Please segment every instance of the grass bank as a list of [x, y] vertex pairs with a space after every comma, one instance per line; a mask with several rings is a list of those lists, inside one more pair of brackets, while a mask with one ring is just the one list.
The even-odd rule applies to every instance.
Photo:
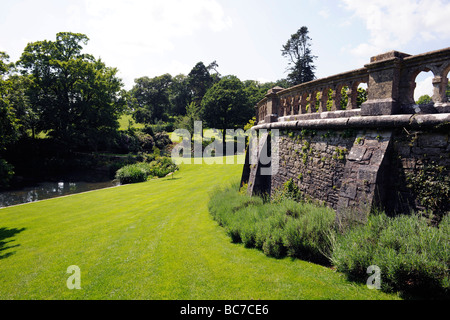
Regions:
[[[344, 275], [322, 266], [298, 260], [269, 258], [256, 249], [247, 249], [242, 245], [232, 243], [222, 228], [212, 218], [208, 211], [208, 202], [212, 191], [217, 187], [229, 184], [240, 177], [242, 165], [205, 165], [183, 165], [173, 178], [167, 178], [102, 190], [8, 208], [0, 209], [0, 299], [149, 299], [172, 300], [226, 299], [237, 300], [261, 299], [269, 300], [354, 299], [398, 299], [397, 295], [390, 295], [369, 289], [365, 286], [347, 281]], [[77, 265], [81, 271], [81, 290], [69, 290], [66, 284], [68, 280], [67, 267]]]

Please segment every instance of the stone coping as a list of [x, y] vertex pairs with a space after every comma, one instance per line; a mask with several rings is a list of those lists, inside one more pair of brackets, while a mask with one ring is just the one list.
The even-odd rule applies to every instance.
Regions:
[[400, 127], [417, 128], [434, 126], [446, 123], [450, 123], [450, 113], [428, 114], [404, 114], [396, 115], [374, 116], [360, 116], [356, 115], [359, 110], [351, 110], [349, 111], [340, 111], [341, 117], [330, 118], [324, 113], [319, 114], [319, 118], [316, 116], [310, 119], [294, 120], [289, 118], [295, 118], [295, 116], [291, 116], [279, 118], [277, 122], [256, 125], [251, 129], [256, 130], [265, 129], [269, 130], [274, 129], [301, 129], [305, 128], [318, 129], [336, 129], [359, 128], [387, 128]]
[[297, 115], [292, 115], [280, 117], [278, 119], [279, 122], [291, 121], [308, 120], [322, 119], [339, 118], [345, 118], [359, 116], [361, 115], [361, 109], [356, 109], [352, 110], [345, 110], [333, 111], [318, 113], [313, 113]]

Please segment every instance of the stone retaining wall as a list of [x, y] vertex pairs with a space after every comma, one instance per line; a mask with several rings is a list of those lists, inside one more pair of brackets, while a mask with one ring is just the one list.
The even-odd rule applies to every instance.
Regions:
[[[317, 80], [287, 89], [276, 87], [269, 91], [266, 97], [257, 106], [257, 125], [252, 129], [258, 132], [276, 130], [280, 132], [280, 138], [276, 146], [278, 153], [277, 163], [263, 166], [259, 162], [250, 164], [248, 155], [242, 179], [248, 186], [248, 193], [272, 193], [282, 188], [287, 181], [294, 180], [304, 197], [328, 205], [336, 210], [340, 219], [352, 216], [363, 221], [374, 208], [379, 208], [389, 213], [407, 213], [411, 211], [449, 211], [450, 181], [449, 177], [450, 151], [449, 139], [450, 125], [450, 104], [446, 95], [450, 65], [450, 47], [421, 55], [413, 56], [394, 51], [371, 58], [370, 63], [363, 68], [334, 76]], [[433, 71], [433, 103], [426, 106], [415, 106], [413, 98], [416, 76], [422, 71]], [[356, 103], [356, 91], [360, 83], [367, 83], [368, 99], [359, 109]], [[347, 88], [348, 104], [346, 109], [342, 111], [341, 94], [342, 88]], [[268, 133], [259, 141], [260, 147], [271, 148]], [[276, 167], [271, 175], [261, 174], [261, 170]]]

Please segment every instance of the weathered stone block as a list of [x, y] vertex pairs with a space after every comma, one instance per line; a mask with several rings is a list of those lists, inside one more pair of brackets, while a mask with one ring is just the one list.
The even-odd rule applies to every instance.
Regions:
[[426, 134], [422, 135], [419, 135], [417, 140], [418, 142], [418, 146], [421, 147], [429, 148], [431, 147], [442, 148], [447, 146], [449, 137], [448, 134]]
[[353, 200], [356, 199], [357, 189], [356, 185], [352, 184], [344, 184], [341, 186], [341, 190], [340, 195], [342, 197], [348, 198]]
[[423, 148], [413, 147], [412, 150], [413, 153], [418, 156], [438, 156], [442, 154], [442, 149], [440, 148], [429, 148], [425, 147]]
[[352, 161], [359, 161], [363, 160], [365, 154], [367, 149], [365, 147], [361, 146], [356, 146], [352, 148], [347, 158], [347, 160]]
[[379, 100], [374, 100], [368, 101], [362, 104], [361, 109], [361, 116], [372, 116], [387, 115], [391, 115], [400, 113], [401, 108], [398, 102], [394, 100], [390, 99], [383, 99]]
[[409, 157], [411, 153], [411, 147], [408, 145], [397, 145], [397, 154], [403, 158], [404, 157]]
[[357, 179], [363, 182], [363, 184], [367, 183], [374, 184], [376, 181], [377, 176], [378, 172], [378, 167], [372, 166], [364, 166], [358, 169]]

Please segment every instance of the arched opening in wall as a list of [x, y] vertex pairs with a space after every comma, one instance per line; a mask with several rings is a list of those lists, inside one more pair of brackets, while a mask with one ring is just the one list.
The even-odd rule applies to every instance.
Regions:
[[368, 97], [368, 87], [367, 83], [363, 83], [363, 82], [359, 84], [357, 90], [357, 107], [360, 108], [363, 103], [367, 101]]
[[417, 105], [423, 105], [428, 104], [433, 102], [433, 82], [434, 74], [428, 69], [416, 74], [415, 81], [416, 85], [414, 91], [414, 100]]

